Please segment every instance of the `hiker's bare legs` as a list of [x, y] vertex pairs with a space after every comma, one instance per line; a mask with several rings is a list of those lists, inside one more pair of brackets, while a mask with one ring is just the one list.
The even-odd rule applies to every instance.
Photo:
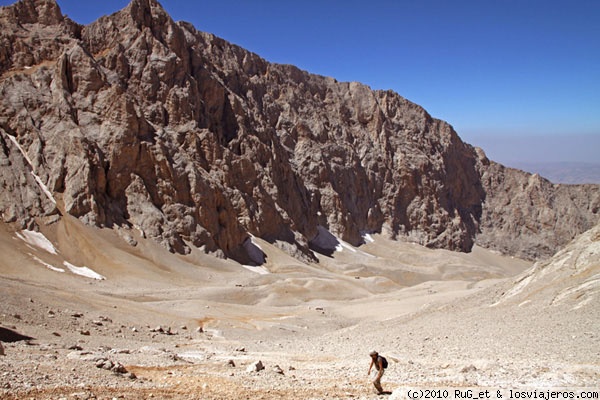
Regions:
[[383, 369], [379, 371], [378, 371], [377, 375], [373, 383], [379, 394], [383, 393], [383, 389], [380, 381], [383, 374]]

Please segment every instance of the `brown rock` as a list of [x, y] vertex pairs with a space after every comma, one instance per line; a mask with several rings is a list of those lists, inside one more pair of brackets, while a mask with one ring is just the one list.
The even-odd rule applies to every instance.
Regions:
[[[155, 0], [133, 0], [125, 9], [82, 27], [63, 17], [53, 0], [26, 0], [0, 10], [4, 34], [0, 47], [0, 174], [0, 215], [4, 221], [35, 228], [35, 217], [64, 213], [96, 226], [135, 228], [172, 251], [187, 254], [190, 245], [246, 263], [260, 263], [262, 257], [247, 245], [250, 234], [265, 239], [297, 257], [314, 262], [312, 250], [331, 252], [338, 238], [359, 246], [365, 233], [376, 232], [434, 247], [468, 252], [474, 243], [529, 257], [544, 256], [598, 219], [598, 187], [559, 187], [546, 184], [520, 192], [527, 176], [491, 163], [474, 148], [462, 142], [450, 124], [433, 118], [421, 107], [390, 91], [374, 91], [359, 83], [345, 83], [301, 71], [293, 66], [272, 64], [251, 53], [182, 22], [175, 23]], [[534, 202], [523, 210], [523, 203]]]
[[262, 362], [260, 360], [252, 363], [246, 368], [246, 372], [260, 372], [260, 371], [265, 369], [265, 368]]
[[533, 175], [491, 162], [483, 169], [482, 180], [487, 195], [480, 225], [480, 233], [477, 237], [477, 243], [483, 247], [490, 248], [527, 259], [533, 259], [549, 257], [580, 233], [594, 227], [598, 222], [598, 210], [600, 210], [600, 185], [576, 185], [554, 184], [538, 175]]

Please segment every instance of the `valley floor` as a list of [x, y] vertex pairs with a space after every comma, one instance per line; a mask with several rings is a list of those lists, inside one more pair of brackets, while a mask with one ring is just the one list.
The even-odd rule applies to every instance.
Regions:
[[[507, 395], [521, 391], [571, 390], [598, 393], [600, 378], [600, 308], [596, 297], [587, 302], [557, 302], [544, 295], [547, 285], [530, 293], [524, 301], [510, 291], [531, 264], [478, 249], [467, 255], [431, 250], [378, 238], [372, 243], [325, 258], [317, 265], [302, 265], [266, 243], [259, 243], [268, 255], [267, 274], [202, 255], [179, 257], [148, 248], [128, 250], [109, 234], [78, 227], [83, 238], [98, 235], [95, 242], [105, 245], [104, 260], [93, 262], [94, 257], [76, 260], [105, 277], [103, 281], [46, 268], [35, 259], [54, 265], [71, 253], [60, 231], [45, 233], [58, 247], [57, 255], [27, 244], [6, 229], [0, 234], [1, 270], [0, 334], [5, 356], [0, 356], [0, 399], [379, 399], [368, 377], [369, 351], [378, 350], [390, 363], [382, 379], [384, 389], [393, 393], [387, 398], [407, 398], [409, 389], [448, 389], [451, 398], [456, 390], [480, 389]], [[15, 332], [33, 338], [13, 342]], [[80, 247], [81, 253], [94, 253], [91, 248]], [[253, 365], [260, 360], [263, 370]]]

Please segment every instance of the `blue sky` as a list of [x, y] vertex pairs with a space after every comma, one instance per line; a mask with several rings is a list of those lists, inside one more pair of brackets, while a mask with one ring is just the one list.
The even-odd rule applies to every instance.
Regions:
[[[210, 32], [258, 54], [269, 61], [293, 64], [310, 72], [333, 77], [341, 81], [360, 81], [376, 89], [392, 89], [408, 99], [421, 105], [431, 114], [452, 124], [464, 141], [482, 147], [490, 158], [508, 165], [514, 161], [575, 161], [600, 162], [600, 0], [397, 0], [307, 0], [300, 2], [281, 0], [162, 0], [162, 4], [175, 20], [188, 20], [200, 30]], [[78, 0], [57, 0], [63, 12], [79, 23], [89, 23], [101, 15], [112, 13], [126, 6], [127, 0], [84, 1]], [[13, 2], [0, 0], [3, 5]]]

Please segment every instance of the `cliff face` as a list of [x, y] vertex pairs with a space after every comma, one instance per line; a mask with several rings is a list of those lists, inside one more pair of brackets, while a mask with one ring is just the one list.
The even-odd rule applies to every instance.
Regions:
[[[430, 117], [424, 109], [389, 91], [374, 91], [358, 83], [342, 83], [285, 65], [270, 64], [256, 55], [179, 21], [175, 23], [155, 0], [133, 0], [124, 10], [82, 27], [63, 17], [53, 0], [25, 0], [0, 10], [2, 33], [0, 45], [0, 180], [0, 211], [4, 221], [30, 225], [40, 217], [69, 213], [94, 226], [137, 228], [174, 252], [186, 253], [191, 245], [245, 262], [261, 262], [249, 243], [250, 235], [262, 237], [300, 258], [315, 259], [311, 250], [332, 251], [327, 231], [352, 244], [360, 244], [365, 233], [380, 232], [431, 246], [468, 252], [479, 235], [481, 244], [535, 257], [595, 224], [598, 219], [598, 187], [552, 187], [535, 195], [564, 199], [587, 207], [554, 212], [557, 226], [566, 214], [580, 224], [569, 230], [540, 235], [521, 229], [518, 233], [532, 238], [537, 249], [529, 254], [530, 243], [509, 236], [523, 224], [557, 206], [543, 201], [535, 202], [536, 211], [503, 223], [496, 217], [516, 212], [519, 205], [501, 200], [520, 188], [512, 185], [522, 174], [490, 163], [481, 152], [462, 142], [450, 124]], [[502, 232], [503, 243], [494, 242]]]
[[536, 174], [532, 175], [518, 170], [507, 168], [499, 164], [491, 162], [482, 169], [482, 184], [487, 195], [480, 224], [480, 232], [477, 237], [477, 243], [483, 247], [491, 248], [526, 259], [533, 259], [550, 256], [569, 242], [567, 238], [573, 238], [584, 231], [597, 225], [600, 211], [600, 185], [562, 185], [554, 184]]

